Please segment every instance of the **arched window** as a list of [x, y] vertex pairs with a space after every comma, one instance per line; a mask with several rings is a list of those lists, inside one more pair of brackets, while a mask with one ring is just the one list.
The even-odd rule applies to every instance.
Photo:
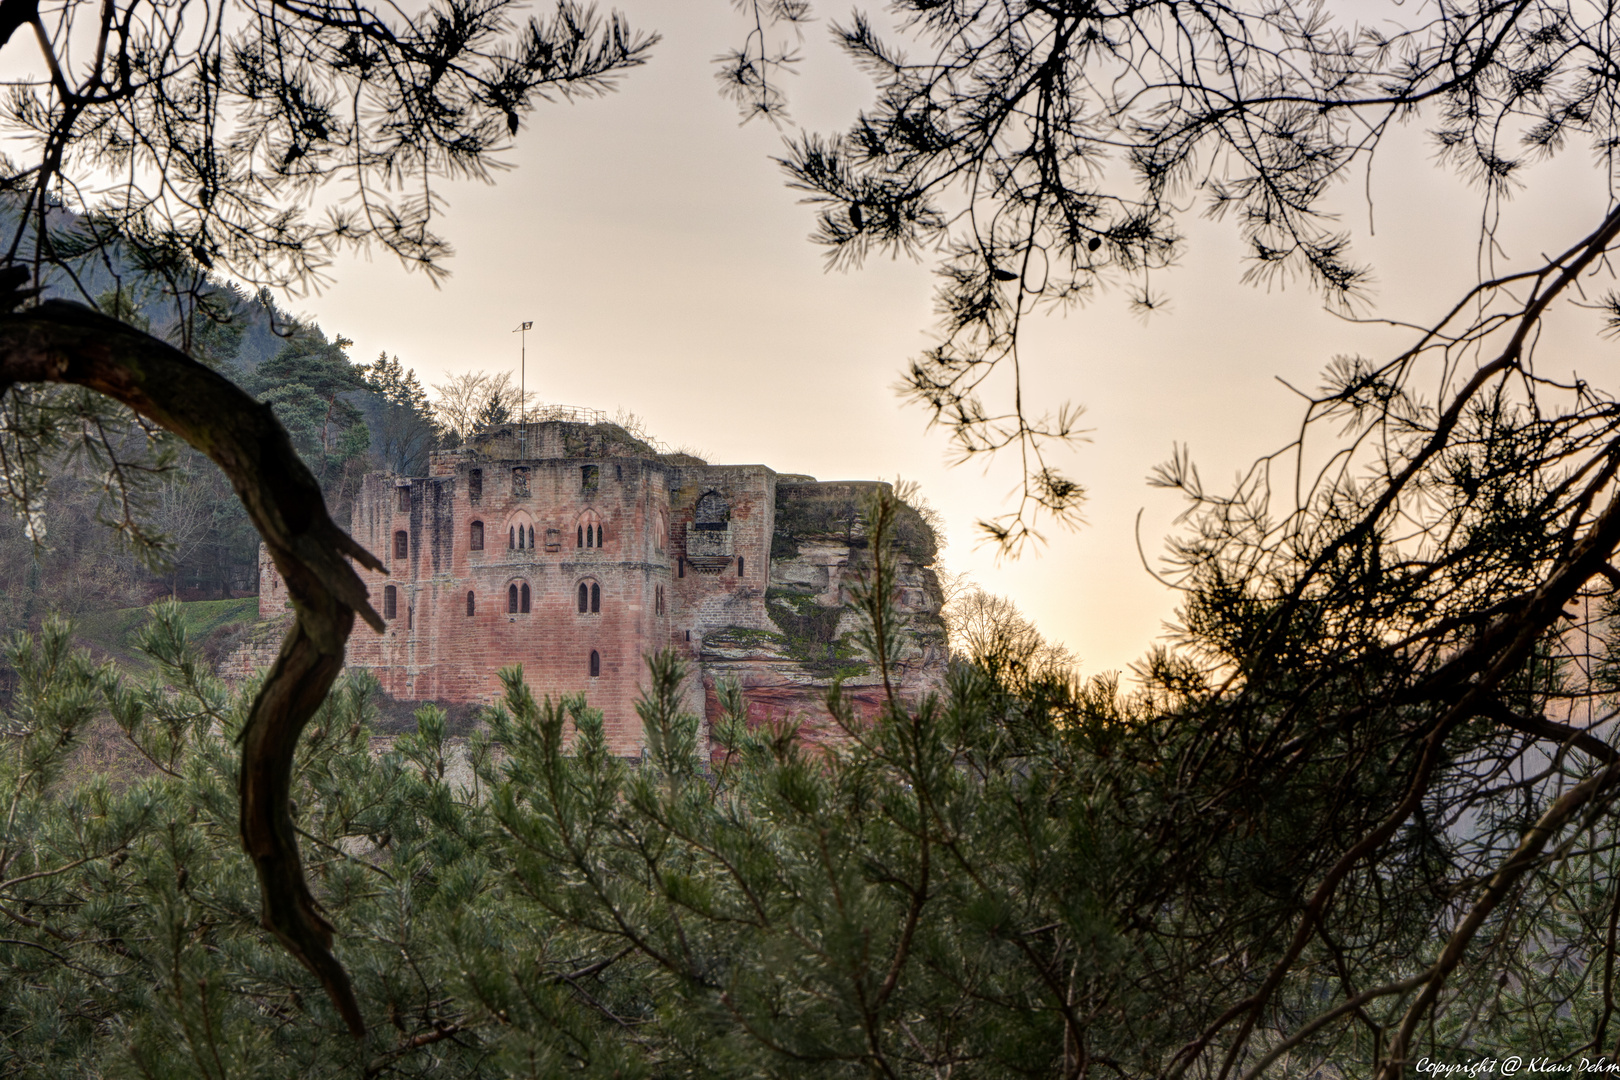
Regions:
[[468, 591], [466, 598], [466, 613], [469, 618], [475, 616], [475, 595], [473, 591]]
[[525, 530], [523, 526], [518, 526], [516, 531], [517, 533], [517, 548], [521, 550], [525, 548]]
[[383, 591], [383, 615], [385, 619], [394, 619], [397, 614], [397, 588], [392, 585], [386, 585]]
[[484, 527], [482, 521], [475, 521], [471, 523], [470, 534], [470, 544], [471, 550], [480, 551], [484, 549]]
[[668, 530], [666, 517], [661, 509], [656, 515], [654, 524], [655, 534], [655, 549], [660, 552], [666, 551], [667, 535]]
[[585, 582], [581, 582], [578, 587], [578, 612], [582, 614], [588, 612], [588, 587]]
[[535, 533], [532, 525], [528, 527], [528, 547], [532, 550], [535, 546]]
[[509, 542], [508, 546], [510, 550], [515, 548], [515, 530], [513, 527], [509, 527]]
[[531, 596], [530, 587], [525, 583], [520, 586], [520, 613], [530, 613], [531, 607]]
[[598, 516], [595, 511], [587, 509], [580, 514], [576, 528], [576, 546], [580, 548], [589, 548], [593, 549], [602, 547], [603, 534]]
[[408, 557], [409, 547], [409, 535], [407, 531], [401, 530], [394, 533], [394, 554], [396, 559], [403, 559]]
[[508, 595], [508, 613], [518, 613], [519, 595], [516, 583], [509, 586]]
[[590, 587], [590, 609], [593, 614], [600, 612], [601, 601], [600, 584], [593, 582]]
[[600, 676], [601, 670], [601, 661], [599, 652], [595, 650], [591, 650], [589, 658], [589, 674], [592, 678]]

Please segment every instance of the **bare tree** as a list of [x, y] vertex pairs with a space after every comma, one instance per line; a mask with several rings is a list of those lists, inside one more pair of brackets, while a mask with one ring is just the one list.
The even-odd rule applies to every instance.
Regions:
[[181, 567], [206, 541], [213, 524], [212, 492], [197, 483], [185, 472], [176, 471], [166, 475], [154, 494], [145, 516], [165, 537], [165, 554], [168, 560], [171, 580], [171, 595], [178, 599]]
[[[462, 439], [492, 426], [519, 420], [520, 392], [508, 372], [491, 373], [480, 371], [461, 373], [431, 387], [438, 396], [431, 402], [435, 417], [441, 426]], [[538, 395], [528, 391], [521, 404], [525, 409], [532, 409]]]

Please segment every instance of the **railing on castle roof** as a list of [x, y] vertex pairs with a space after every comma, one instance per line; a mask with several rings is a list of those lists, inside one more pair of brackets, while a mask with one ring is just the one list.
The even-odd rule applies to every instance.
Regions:
[[[552, 421], [586, 424], [612, 423], [606, 413], [600, 410], [577, 406], [558, 404], [544, 404], [528, 408], [526, 418], [528, 423], [540, 423]], [[627, 432], [633, 437], [649, 446], [661, 456], [674, 452], [667, 444], [643, 431], [631, 431]]]
[[588, 424], [596, 424], [608, 422], [608, 417], [603, 411], [584, 407], [558, 404], [544, 404], [528, 408], [526, 420], [530, 423], [538, 423], [555, 421]]

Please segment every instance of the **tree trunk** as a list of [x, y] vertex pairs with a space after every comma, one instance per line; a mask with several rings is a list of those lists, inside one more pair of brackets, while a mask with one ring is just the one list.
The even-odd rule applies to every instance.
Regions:
[[[357, 613], [380, 633], [385, 625], [368, 602], [366, 589], [348, 560], [379, 571], [382, 564], [331, 521], [316, 481], [299, 458], [273, 412], [220, 375], [158, 339], [78, 304], [53, 299], [28, 309], [0, 315], [0, 393], [19, 382], [53, 382], [87, 387], [122, 403], [203, 451], [224, 471], [262, 538], [292, 597], [296, 618], [249, 714], [241, 739], [240, 826], [245, 848], [255, 863], [261, 888], [263, 923], [319, 980], [356, 1037], [366, 1030], [346, 972], [331, 952], [332, 928], [320, 914], [304, 877], [289, 806], [292, 765], [298, 738], [343, 666], [344, 647]], [[0, 269], [0, 311], [16, 307], [26, 270]]]

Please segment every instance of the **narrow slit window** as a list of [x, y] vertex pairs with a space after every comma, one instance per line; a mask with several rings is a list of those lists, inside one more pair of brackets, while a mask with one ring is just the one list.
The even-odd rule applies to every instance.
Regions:
[[383, 615], [385, 619], [394, 619], [397, 614], [397, 590], [395, 586], [389, 585], [384, 587], [383, 594]]
[[576, 529], [576, 548], [582, 548], [585, 546], [584, 541], [584, 533], [583, 526]]
[[410, 606], [407, 606], [406, 617], [405, 621], [406, 629], [409, 630], [413, 628], [413, 618], [414, 608]]
[[745, 562], [744, 557], [740, 556], [738, 558], [738, 577], [741, 578], [745, 575]]
[[473, 591], [468, 591], [466, 598], [466, 613], [469, 618], [475, 616], [475, 595]]
[[600, 586], [596, 583], [592, 583], [590, 589], [590, 607], [591, 613], [599, 613], [601, 601]]
[[508, 613], [518, 613], [519, 594], [516, 584], [509, 585], [508, 596]]
[[407, 531], [401, 530], [395, 532], [394, 539], [394, 554], [396, 559], [403, 559], [408, 557], [409, 549], [409, 535]]
[[586, 583], [581, 582], [578, 587], [578, 613], [586, 613], [588, 609], [588, 588]]
[[678, 577], [684, 578], [685, 574], [685, 570], [684, 557], [678, 557]]
[[599, 652], [595, 650], [591, 650], [589, 658], [589, 674], [592, 678], [600, 676], [601, 670], [601, 661]]
[[470, 546], [471, 550], [480, 551], [484, 549], [484, 526], [482, 522], [478, 521], [471, 522], [470, 537]]
[[530, 613], [531, 607], [531, 596], [530, 587], [525, 583], [520, 586], [520, 613]]

